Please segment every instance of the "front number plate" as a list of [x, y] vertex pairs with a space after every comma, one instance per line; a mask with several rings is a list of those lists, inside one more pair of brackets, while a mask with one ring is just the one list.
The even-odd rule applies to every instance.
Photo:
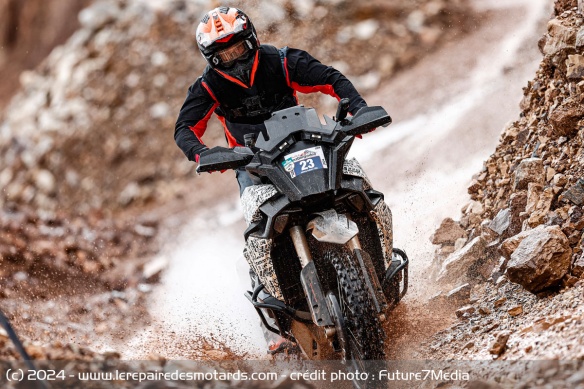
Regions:
[[317, 146], [289, 154], [285, 156], [282, 165], [286, 171], [290, 174], [292, 178], [307, 172], [328, 168], [321, 146]]

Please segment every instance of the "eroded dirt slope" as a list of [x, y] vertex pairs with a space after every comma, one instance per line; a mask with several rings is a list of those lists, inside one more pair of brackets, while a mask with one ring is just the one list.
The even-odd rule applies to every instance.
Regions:
[[[468, 189], [472, 202], [464, 206], [460, 221], [445, 220], [434, 236], [432, 242], [439, 245], [435, 259], [436, 276], [443, 287], [443, 293], [434, 298], [435, 303], [450, 303], [460, 308], [455, 312], [459, 322], [434, 336], [421, 353], [425, 358], [468, 359], [582, 359], [582, 313], [583, 299], [581, 278], [584, 269], [582, 251], [584, 190], [582, 164], [584, 155], [582, 121], [584, 114], [581, 109], [584, 66], [582, 52], [583, 46], [584, 17], [578, 11], [575, 1], [557, 1], [546, 33], [538, 43], [543, 59], [534, 79], [528, 82], [521, 102], [519, 119], [504, 127], [494, 153], [487, 159], [481, 172], [477, 173]], [[552, 384], [562, 370], [549, 366], [548, 376], [541, 379], [540, 384]], [[582, 375], [574, 375], [568, 381], [570, 385], [582, 384]], [[577, 363], [569, 371], [580, 367]]]

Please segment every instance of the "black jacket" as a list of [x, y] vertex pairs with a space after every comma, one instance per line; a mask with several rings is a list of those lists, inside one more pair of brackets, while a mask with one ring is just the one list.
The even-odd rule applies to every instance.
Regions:
[[334, 68], [324, 65], [303, 50], [288, 48], [278, 49], [268, 45], [261, 45], [259, 51], [259, 61], [252, 77], [252, 86], [248, 88], [243, 85], [239, 85], [223, 77], [208, 66], [203, 73], [189, 89], [175, 126], [175, 141], [190, 161], [196, 160], [197, 155], [206, 148], [201, 139], [206, 129], [207, 123], [214, 111], [223, 125], [229, 146], [243, 145], [243, 135], [252, 132], [257, 134], [265, 128], [263, 122], [269, 118], [272, 112], [297, 105], [296, 92], [306, 93], [321, 92], [338, 98], [350, 98], [349, 112], [353, 114], [366, 104], [349, 80]]

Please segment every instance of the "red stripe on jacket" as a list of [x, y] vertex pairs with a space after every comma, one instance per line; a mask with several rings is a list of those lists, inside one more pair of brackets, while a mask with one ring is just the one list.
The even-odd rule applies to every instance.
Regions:
[[335, 97], [338, 101], [340, 98], [336, 93], [332, 85], [326, 85], [306, 86], [302, 86], [295, 82], [291, 82], [290, 86], [296, 91], [307, 94], [310, 93], [319, 92]]

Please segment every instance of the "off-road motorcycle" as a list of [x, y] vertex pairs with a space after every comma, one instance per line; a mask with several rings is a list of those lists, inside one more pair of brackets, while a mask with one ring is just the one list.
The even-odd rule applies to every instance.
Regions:
[[202, 154], [197, 172], [245, 168], [254, 181], [254, 185], [245, 189], [241, 199], [247, 224], [244, 256], [259, 281], [247, 295], [267, 329], [296, 343], [307, 358], [318, 360], [342, 359], [358, 368], [359, 361], [384, 359], [384, 333], [381, 324], [408, 290], [408, 259], [404, 251], [393, 248], [392, 216], [382, 194], [374, 189], [357, 160], [346, 158], [355, 137], [391, 123], [391, 118], [382, 107], [364, 107], [352, 117], [347, 117], [348, 99], [342, 99], [334, 119], [325, 116], [323, 125], [314, 109], [298, 106], [276, 112], [265, 122], [266, 132], [246, 137], [245, 146], [232, 149], [216, 147]]

